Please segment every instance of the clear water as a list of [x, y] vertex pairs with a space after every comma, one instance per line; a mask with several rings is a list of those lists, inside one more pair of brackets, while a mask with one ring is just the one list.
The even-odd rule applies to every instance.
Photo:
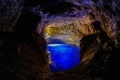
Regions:
[[71, 44], [48, 44], [47, 47], [47, 49], [50, 53], [50, 55], [52, 62], [50, 65], [50, 68], [52, 72], [56, 72], [61, 71], [69, 70], [75, 67], [80, 61], [80, 48], [78, 46]]

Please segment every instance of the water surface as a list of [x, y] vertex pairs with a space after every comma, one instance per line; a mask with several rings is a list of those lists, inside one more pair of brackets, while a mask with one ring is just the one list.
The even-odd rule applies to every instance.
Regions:
[[69, 70], [75, 67], [80, 61], [80, 48], [78, 46], [71, 44], [48, 44], [47, 47], [47, 49], [50, 53], [51, 58], [52, 62], [50, 65], [50, 68], [52, 72], [62, 71]]

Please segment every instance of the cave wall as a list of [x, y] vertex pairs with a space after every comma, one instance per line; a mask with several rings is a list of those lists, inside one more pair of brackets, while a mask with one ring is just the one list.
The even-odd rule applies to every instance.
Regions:
[[101, 0], [96, 1], [92, 0], [95, 2], [93, 6], [93, 9], [94, 13], [93, 13], [96, 17], [95, 18], [99, 20], [100, 20], [103, 26], [102, 27], [105, 32], [106, 32], [109, 37], [115, 41], [115, 44], [119, 46], [119, 40], [120, 42], [119, 37], [119, 32], [120, 34], [119, 29], [119, 19], [120, 21], [119, 16], [120, 16], [119, 13], [120, 11], [119, 6], [119, 2], [120, 4], [119, 0], [118, 1], [114, 0], [108, 0], [110, 1], [103, 0], [105, 1]]
[[[43, 74], [43, 72], [45, 73], [49, 71], [48, 62], [48, 55], [46, 52], [46, 42], [42, 36], [41, 34], [36, 33], [37, 24], [41, 21], [41, 16], [35, 14], [31, 12], [30, 11], [26, 5], [27, 4], [22, 4], [26, 2], [24, 2], [16, 0], [2, 0], [0, 3], [0, 17], [1, 15], [0, 24], [1, 22], [0, 27], [0, 79], [3, 80], [32, 80], [37, 78], [38, 74]], [[45, 76], [40, 76], [43, 77]]]

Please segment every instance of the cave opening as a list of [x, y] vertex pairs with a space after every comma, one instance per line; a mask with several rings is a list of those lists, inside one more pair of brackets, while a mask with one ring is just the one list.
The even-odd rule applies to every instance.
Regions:
[[72, 30], [76, 30], [74, 29], [72, 29], [76, 26], [74, 25], [71, 26], [73, 27], [69, 26], [74, 23], [65, 24], [63, 25], [59, 25], [62, 23], [52, 23], [48, 25], [45, 29], [44, 33], [44, 37], [47, 43], [47, 47], [46, 49], [49, 54], [49, 63], [50, 71], [52, 72], [67, 71], [72, 69], [76, 67], [79, 62], [80, 64], [81, 59], [80, 58], [80, 53], [79, 40], [80, 40], [78, 36], [76, 36], [76, 32]]

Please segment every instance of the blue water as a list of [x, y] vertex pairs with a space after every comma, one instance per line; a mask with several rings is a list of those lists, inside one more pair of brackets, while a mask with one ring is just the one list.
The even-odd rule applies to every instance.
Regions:
[[49, 44], [59, 44], [57, 43], [61, 44], [65, 44], [65, 42], [59, 39], [49, 39], [48, 45]]
[[50, 70], [53, 72], [63, 71], [72, 69], [73, 68], [80, 62], [80, 48], [78, 46], [69, 44], [48, 44], [47, 47], [47, 49], [50, 53], [51, 58], [52, 62], [50, 65]]

